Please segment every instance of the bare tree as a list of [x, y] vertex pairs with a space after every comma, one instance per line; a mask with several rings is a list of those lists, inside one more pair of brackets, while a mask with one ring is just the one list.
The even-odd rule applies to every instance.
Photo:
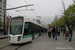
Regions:
[[[65, 23], [64, 21], [65, 27], [66, 28], [68, 24], [67, 23], [67, 19], [66, 21], [67, 18], [65, 10], [66, 10], [65, 4], [63, 0], [62, 1], [62, 7], [63, 5], [62, 9], [58, 9], [62, 12], [64, 19], [65, 17]], [[67, 38], [67, 32], [66, 34], [66, 40]]]

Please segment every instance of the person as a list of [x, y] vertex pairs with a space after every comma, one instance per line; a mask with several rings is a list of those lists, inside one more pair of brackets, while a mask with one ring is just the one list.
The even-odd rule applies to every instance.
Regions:
[[43, 35], [44, 31], [43, 29], [41, 32], [41, 35]]
[[63, 32], [63, 37], [65, 35], [66, 38], [66, 29], [64, 27]]
[[66, 28], [66, 38], [65, 38], [66, 40], [69, 35], [68, 31], [69, 33], [68, 25]]
[[71, 43], [73, 32], [73, 28], [71, 23], [69, 27], [68, 27], [67, 31], [69, 34], [69, 43]]
[[62, 27], [61, 29], [61, 33], [63, 33]]
[[55, 29], [54, 31], [55, 33], [54, 37], [55, 35], [55, 40], [57, 40], [57, 32], [58, 30], [56, 26], [55, 26], [54, 30]]
[[55, 29], [53, 27], [51, 31], [52, 33], [53, 38], [54, 40], [54, 36], [55, 34], [54, 35]]
[[60, 28], [58, 26], [58, 36], [60, 36]]
[[50, 39], [51, 37], [51, 29], [49, 27], [48, 31], [48, 35]]
[[47, 29], [45, 29], [45, 33], [47, 36]]

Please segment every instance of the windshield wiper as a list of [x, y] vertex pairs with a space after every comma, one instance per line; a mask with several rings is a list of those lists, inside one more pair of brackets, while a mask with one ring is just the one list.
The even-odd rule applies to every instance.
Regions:
[[16, 35], [12, 32], [11, 33], [12, 35]]

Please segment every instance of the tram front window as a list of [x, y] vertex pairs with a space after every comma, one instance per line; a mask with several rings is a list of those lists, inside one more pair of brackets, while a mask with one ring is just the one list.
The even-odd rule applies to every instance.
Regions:
[[19, 18], [12, 18], [10, 24], [10, 34], [17, 35], [18, 34], [22, 34], [23, 22], [23, 18], [21, 17]]

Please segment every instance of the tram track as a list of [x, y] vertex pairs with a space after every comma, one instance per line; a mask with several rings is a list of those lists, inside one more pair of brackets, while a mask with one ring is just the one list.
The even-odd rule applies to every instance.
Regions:
[[17, 50], [23, 46], [25, 45], [22, 45], [14, 49]]
[[10, 50], [17, 50], [24, 46], [24, 45], [27, 46], [29, 44], [31, 44], [31, 42], [27, 42], [29, 43], [17, 44], [9, 44], [0, 48], [0, 50], [7, 50], [5, 49]]
[[[21, 44], [23, 45], [16, 45], [11, 44], [4, 46], [0, 48], [0, 50], [5, 50], [7, 47], [9, 50], [10, 47], [14, 49], [15, 50], [17, 50], [21, 47], [25, 45]], [[16, 48], [14, 48], [15, 45]]]
[[6, 41], [8, 41], [8, 39], [4, 39], [0, 41], [0, 43], [2, 43]]
[[[19, 50], [23, 47], [27, 50], [28, 50], [29, 46], [30, 48], [31, 46], [33, 43], [34, 42], [29, 42], [21, 44], [12, 44], [7, 41], [5, 40], [7, 39], [5, 39], [1, 42], [1, 46], [2, 44], [3, 41], [3, 45], [4, 44], [6, 45], [2, 46], [1, 47], [0, 50], [7, 50], [5, 49], [10, 50]], [[36, 38], [35, 40], [33, 40], [35, 43]], [[5, 41], [6, 42], [4, 42], [4, 41]], [[8, 44], [7, 45], [7, 43], [8, 43]]]
[[[20, 50], [24, 48], [26, 50], [30, 49], [28, 48], [32, 46], [35, 41], [36, 43], [36, 39], [38, 40], [40, 39], [37, 39], [37, 38], [32, 41], [34, 42], [29, 42], [21, 44], [13, 44], [9, 43], [6, 39], [2, 40], [0, 44], [0, 50]], [[3, 43], [2, 44], [2, 42], [3, 42]], [[2, 45], [4, 46], [1, 46]]]
[[17, 50], [25, 45], [31, 44], [31, 42], [26, 42], [28, 43], [25, 43], [20, 46], [16, 48], [14, 49]]
[[1, 49], [6, 48], [4, 47], [10, 46], [10, 44], [5, 46], [4, 46], [0, 48]]

